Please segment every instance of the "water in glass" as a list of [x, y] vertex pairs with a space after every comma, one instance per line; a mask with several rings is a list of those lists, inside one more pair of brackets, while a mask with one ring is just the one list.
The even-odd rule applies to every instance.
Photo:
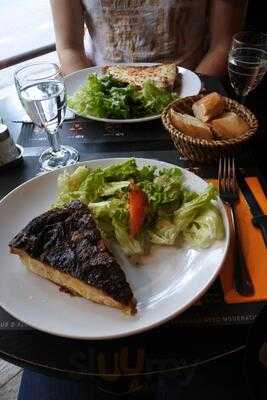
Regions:
[[66, 108], [66, 95], [63, 77], [58, 66], [50, 63], [43, 62], [24, 66], [15, 73], [15, 83], [20, 100], [31, 120], [37, 125], [44, 128], [46, 131], [50, 146], [47, 150], [43, 151], [39, 159], [42, 169], [49, 170], [75, 164], [79, 158], [79, 153], [73, 147], [60, 144], [58, 128], [62, 123], [65, 116]]
[[61, 82], [51, 81], [42, 81], [24, 88], [20, 93], [22, 103], [27, 113], [35, 124], [46, 127], [44, 128], [52, 133], [56, 130], [58, 126], [62, 123], [65, 115], [66, 107], [66, 98], [64, 86]]
[[231, 84], [239, 96], [245, 96], [253, 90], [255, 89], [262, 79], [267, 69], [267, 52], [261, 49], [250, 47], [244, 47], [240, 48], [233, 48], [229, 55], [228, 71]]

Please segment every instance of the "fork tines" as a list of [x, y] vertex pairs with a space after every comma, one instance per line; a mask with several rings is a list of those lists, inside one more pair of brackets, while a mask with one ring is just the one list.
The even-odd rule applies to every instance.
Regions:
[[237, 194], [237, 190], [236, 171], [235, 160], [234, 156], [225, 156], [220, 158], [219, 163], [218, 176], [219, 186], [219, 190], [220, 194], [224, 193], [228, 193]]

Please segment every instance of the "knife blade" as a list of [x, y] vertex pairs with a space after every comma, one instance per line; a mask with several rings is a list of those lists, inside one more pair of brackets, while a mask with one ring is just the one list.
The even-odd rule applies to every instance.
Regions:
[[264, 214], [254, 195], [245, 179], [244, 175], [241, 172], [238, 177], [238, 184], [243, 194], [250, 209], [250, 211], [252, 215], [252, 222], [254, 226], [260, 229], [266, 246], [267, 246], [267, 215]]

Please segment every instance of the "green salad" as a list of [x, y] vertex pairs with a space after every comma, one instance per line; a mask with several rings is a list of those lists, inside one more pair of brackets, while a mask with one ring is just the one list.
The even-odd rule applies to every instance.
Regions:
[[213, 203], [217, 193], [214, 185], [209, 185], [202, 193], [197, 193], [188, 189], [183, 182], [183, 176], [181, 170], [177, 167], [159, 169], [153, 166], [138, 167], [134, 158], [124, 162], [103, 168], [91, 169], [85, 166], [78, 167], [71, 175], [65, 172], [58, 177], [58, 197], [54, 206], [63, 207], [67, 202], [78, 199], [87, 204], [93, 213], [105, 238], [116, 240], [127, 255], [132, 256], [148, 254], [152, 244], [167, 246], [177, 246], [184, 242], [194, 248], [205, 248], [224, 237], [224, 226], [220, 212]]
[[123, 119], [143, 117], [147, 116], [160, 114], [167, 105], [178, 97], [177, 93], [168, 91], [168, 90], [156, 87], [150, 80], [145, 81], [143, 88], [139, 90], [128, 84], [121, 82], [110, 75], [101, 76], [94, 74], [89, 75], [85, 83], [73, 96], [68, 98], [68, 106], [74, 110], [79, 114], [88, 117], [92, 116], [104, 118]]

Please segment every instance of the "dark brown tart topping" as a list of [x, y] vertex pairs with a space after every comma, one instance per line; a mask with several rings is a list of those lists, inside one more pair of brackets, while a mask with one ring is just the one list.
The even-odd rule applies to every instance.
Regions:
[[12, 248], [17, 248], [23, 250], [30, 256], [62, 272], [70, 274], [73, 277], [81, 280], [103, 291], [115, 300], [127, 305], [133, 300], [133, 294], [123, 271], [101, 237], [101, 234], [90, 211], [86, 205], [79, 201], [72, 201], [66, 205], [66, 208], [58, 208], [52, 209], [35, 218], [23, 229], [14, 238], [8, 245]]

